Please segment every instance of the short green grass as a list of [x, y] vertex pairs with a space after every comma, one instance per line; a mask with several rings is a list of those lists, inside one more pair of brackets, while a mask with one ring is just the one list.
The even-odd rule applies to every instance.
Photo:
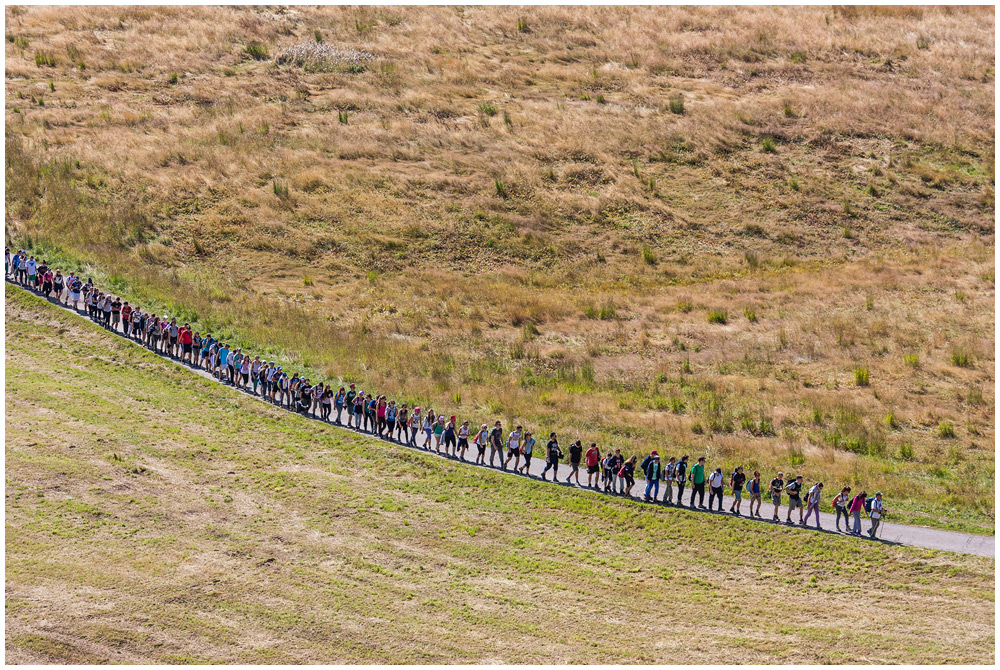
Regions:
[[[792, 663], [993, 663], [994, 563], [990, 559], [869, 543], [638, 505], [462, 466], [318, 425], [219, 387], [8, 286], [6, 292], [6, 660], [26, 662], [298, 663], [313, 662], [450, 663], [642, 663], [713, 662], [721, 649], [739, 649], [738, 661]], [[613, 641], [603, 634], [614, 621]]]

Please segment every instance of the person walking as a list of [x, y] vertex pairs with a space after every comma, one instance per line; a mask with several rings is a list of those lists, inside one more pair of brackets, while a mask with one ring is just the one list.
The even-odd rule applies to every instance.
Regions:
[[468, 448], [468, 439], [471, 431], [470, 422], [466, 419], [458, 429], [457, 433], [458, 437], [457, 444], [457, 450], [459, 453], [459, 457], [462, 461], [466, 460], [466, 452]]
[[696, 465], [691, 468], [688, 478], [692, 484], [692, 488], [689, 507], [694, 508], [695, 495], [699, 495], [699, 502], [698, 507], [701, 509], [706, 509], [704, 504], [705, 486], [706, 477], [705, 476], [705, 457], [699, 457]]
[[734, 501], [730, 508], [730, 512], [736, 515], [741, 515], [741, 506], [743, 490], [746, 479], [742, 466], [738, 466], [731, 475], [730, 480]]
[[409, 447], [417, 447], [416, 443], [417, 435], [421, 428], [423, 421], [421, 414], [421, 408], [415, 405], [413, 412], [408, 419], [409, 437], [407, 443]]
[[653, 450], [644, 460], [641, 465], [646, 481], [646, 485], [644, 495], [644, 500], [648, 502], [657, 502], [659, 491], [659, 483], [662, 476], [662, 471], [660, 461], [660, 457], [657, 451]]
[[523, 441], [521, 447], [522, 454], [524, 457], [524, 463], [520, 469], [520, 473], [530, 475], [530, 463], [532, 458], [534, 445], [535, 445], [536, 441], [533, 437], [531, 432], [525, 432]]
[[552, 432], [546, 447], [546, 465], [541, 475], [542, 480], [546, 481], [546, 474], [550, 468], [553, 470], [553, 482], [558, 482], [558, 468], [559, 462], [563, 455], [559, 447], [555, 431]]
[[485, 458], [485, 452], [487, 444], [489, 440], [488, 433], [488, 426], [484, 423], [474, 438], [474, 442], [477, 448], [476, 464], [486, 465]]
[[489, 435], [490, 450], [490, 466], [494, 467], [494, 458], [499, 454], [501, 467], [504, 465], [503, 456], [503, 441], [501, 423], [498, 419]]
[[866, 497], [866, 491], [862, 490], [859, 494], [854, 497], [848, 505], [848, 510], [851, 514], [853, 518], [853, 528], [850, 532], [852, 535], [861, 536], [861, 513], [864, 509]]
[[521, 454], [520, 450], [521, 442], [523, 438], [523, 431], [522, 426], [517, 425], [514, 431], [509, 434], [506, 443], [507, 455], [502, 467], [505, 471], [512, 457], [515, 461], [514, 470], [520, 470], [520, 458]]
[[345, 388], [341, 386], [334, 397], [334, 406], [336, 410], [336, 416], [335, 423], [338, 425], [342, 425], [342, 414], [345, 407], [346, 399], [346, 393]]
[[845, 525], [844, 532], [849, 532], [850, 528], [849, 519], [848, 506], [850, 502], [850, 494], [851, 488], [848, 486], [844, 486], [832, 502], [834, 508], [836, 513], [836, 528], [838, 532], [841, 530], [840, 525], [841, 516], [843, 516]]
[[677, 468], [676, 457], [671, 456], [663, 468], [664, 492], [663, 502], [666, 504], [673, 504], [673, 486], [676, 479], [676, 470]]
[[[761, 518], [760, 509], [762, 500], [761, 489], [761, 475], [759, 471], [754, 471], [752, 479], [747, 484], [747, 489], [750, 499], [750, 516], [753, 517]], [[754, 507], [756, 503], [756, 512]]]
[[724, 476], [721, 467], [717, 467], [711, 474], [709, 478], [709, 502], [708, 509], [711, 511], [714, 499], [718, 501], [718, 511], [721, 512], [722, 508]]
[[779, 472], [775, 478], [770, 481], [770, 495], [774, 506], [773, 521], [775, 522], [779, 522], [779, 518], [778, 514], [781, 503], [781, 497], [784, 490], [784, 484], [783, 473]]
[[588, 487], [595, 488], [600, 482], [600, 476], [599, 471], [601, 458], [599, 449], [597, 447], [596, 443], [592, 443], [587, 451], [585, 456], [588, 470]]
[[684, 455], [676, 465], [675, 470], [675, 480], [677, 484], [677, 505], [683, 505], [683, 494], [687, 482], [688, 468], [688, 455]]
[[637, 457], [636, 455], [632, 455], [629, 459], [626, 460], [621, 470], [620, 474], [623, 480], [623, 486], [622, 495], [628, 498], [635, 483], [634, 472], [636, 467]]
[[580, 486], [579, 475], [579, 468], [583, 453], [582, 441], [578, 440], [569, 447], [569, 456], [571, 471], [564, 482], [571, 483], [571, 480], [575, 477], [577, 486]]
[[396, 423], [396, 441], [402, 444], [408, 443], [408, 435], [409, 425], [408, 416], [409, 414], [408, 403], [402, 403], [397, 414]]
[[801, 497], [801, 493], [803, 486], [804, 477], [799, 475], [785, 487], [789, 499], [788, 506], [788, 512], [786, 522], [792, 524], [791, 515], [792, 511], [797, 508], [799, 512], [799, 521], [800, 525], [804, 525], [803, 514], [803, 507]]
[[816, 525], [816, 529], [821, 529], [820, 522], [820, 514], [819, 510], [821, 499], [821, 495], [824, 483], [820, 482], [810, 488], [807, 495], [807, 510], [803, 525], [807, 524], [811, 514], [815, 513]]
[[395, 400], [391, 400], [387, 405], [384, 413], [387, 432], [385, 438], [392, 441], [395, 430], [398, 412], [399, 411], [395, 404]]
[[881, 492], [877, 492], [874, 498], [871, 502], [871, 506], [868, 512], [871, 522], [871, 526], [868, 532], [869, 536], [873, 539], [876, 537], [876, 533], [881, 523], [884, 512], [884, 508]]

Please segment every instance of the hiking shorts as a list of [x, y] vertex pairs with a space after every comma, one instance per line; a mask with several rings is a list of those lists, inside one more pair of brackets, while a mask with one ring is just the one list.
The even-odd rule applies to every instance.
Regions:
[[742, 489], [738, 489], [733, 492], [734, 498], [736, 500], [741, 500], [742, 498]]
[[597, 465], [591, 465], [590, 467], [589, 465], [587, 470], [588, 474], [594, 474], [599, 472], [599, 466]]
[[789, 497], [788, 503], [789, 511], [802, 507], [802, 503], [801, 498], [793, 497]]

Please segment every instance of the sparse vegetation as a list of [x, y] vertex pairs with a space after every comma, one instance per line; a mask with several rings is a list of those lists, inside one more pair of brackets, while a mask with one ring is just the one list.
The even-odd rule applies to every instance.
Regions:
[[728, 315], [726, 310], [718, 309], [713, 309], [708, 312], [707, 318], [709, 323], [725, 325], [728, 320]]
[[870, 372], [867, 366], [855, 368], [853, 374], [855, 384], [860, 387], [865, 387], [869, 386], [870, 380]]
[[266, 60], [269, 58], [269, 52], [266, 46], [259, 42], [253, 41], [245, 45], [244, 52], [249, 58], [259, 61]]

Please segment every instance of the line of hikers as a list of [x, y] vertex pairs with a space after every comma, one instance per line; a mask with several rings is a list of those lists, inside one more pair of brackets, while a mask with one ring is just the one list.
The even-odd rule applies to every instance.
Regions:
[[[357, 391], [354, 383], [338, 388], [284, 371], [281, 366], [253, 355], [165, 315], [159, 316], [97, 289], [91, 281], [55, 270], [21, 250], [13, 256], [5, 251], [5, 272], [8, 278], [78, 311], [81, 301], [92, 320], [151, 349], [212, 374], [217, 380], [299, 413], [414, 447], [422, 435], [421, 448], [465, 461], [470, 442], [476, 447], [475, 463], [486, 466], [486, 449], [490, 449], [489, 465], [507, 470], [513, 459], [515, 472], [528, 475], [537, 440], [519, 425], [505, 437], [500, 420], [490, 429], [485, 423], [475, 427], [454, 417], [391, 400], [384, 395]], [[804, 477], [798, 474], [786, 483], [781, 472], [764, 488], [758, 470], [749, 478], [739, 465], [725, 478], [721, 466], [708, 473], [704, 456], [689, 466], [689, 456], [671, 457], [663, 464], [657, 451], [652, 451], [638, 466], [638, 456], [624, 457], [619, 448], [602, 456], [595, 442], [585, 451], [580, 439], [569, 445], [569, 474], [564, 481], [582, 486], [579, 476], [581, 464], [587, 465], [587, 486], [615, 495], [631, 496], [637, 466], [647, 480], [643, 500], [681, 506], [684, 490], [690, 485], [689, 507], [711, 510], [714, 504], [721, 513], [726, 488], [734, 499], [728, 511], [741, 516], [744, 496], [749, 500], [748, 516], [762, 518], [760, 509], [766, 494], [773, 506], [773, 521], [778, 523], [782, 496], [787, 496], [786, 523], [793, 524], [792, 513], [798, 509], [799, 524], [805, 526], [814, 513], [816, 528], [820, 528], [820, 505], [824, 484], [818, 481], [805, 491]], [[852, 497], [850, 487], [844, 486], [833, 500], [837, 531], [843, 516], [845, 532], [861, 536], [861, 512], [872, 521], [867, 535], [874, 538], [885, 512], [880, 491], [870, 498], [864, 490]], [[552, 469], [552, 481], [557, 481], [559, 465], [564, 456], [554, 431], [545, 445], [543, 481]], [[704, 505], [706, 486], [709, 494], [708, 506]]]

